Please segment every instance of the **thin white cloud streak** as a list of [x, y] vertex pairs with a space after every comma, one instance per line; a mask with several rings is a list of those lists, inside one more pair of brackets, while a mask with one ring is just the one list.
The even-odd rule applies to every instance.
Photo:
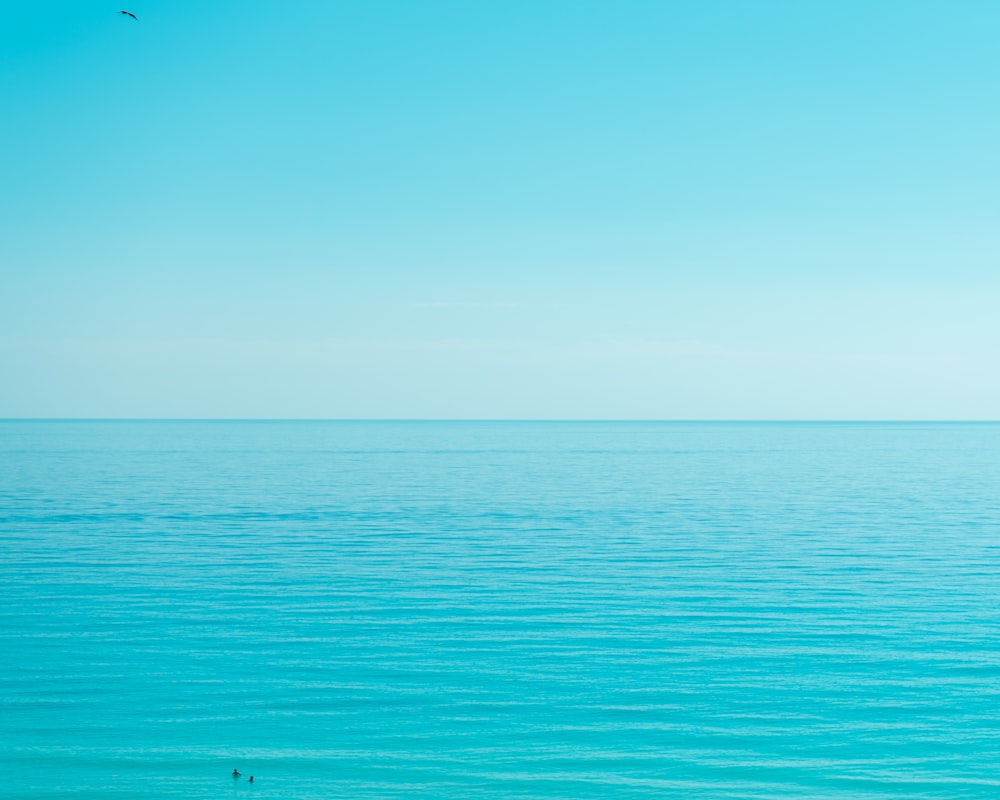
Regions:
[[411, 308], [420, 310], [431, 309], [435, 309], [444, 310], [448, 309], [465, 310], [496, 309], [500, 310], [521, 308], [522, 304], [510, 302], [481, 302], [449, 301], [419, 301], [411, 304]]

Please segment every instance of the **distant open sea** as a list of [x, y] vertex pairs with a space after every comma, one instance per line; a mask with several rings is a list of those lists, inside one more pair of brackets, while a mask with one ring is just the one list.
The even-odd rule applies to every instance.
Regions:
[[1000, 798], [1000, 424], [253, 422], [7, 422], [0, 422], [0, 798], [129, 798], [463, 798]]

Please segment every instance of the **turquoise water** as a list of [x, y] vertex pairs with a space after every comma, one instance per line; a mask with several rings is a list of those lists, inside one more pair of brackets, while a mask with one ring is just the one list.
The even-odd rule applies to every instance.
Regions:
[[997, 798], [1000, 783], [1000, 426], [943, 424], [283, 423], [136, 423], [0, 422], [0, 796], [7, 798], [605, 798]]

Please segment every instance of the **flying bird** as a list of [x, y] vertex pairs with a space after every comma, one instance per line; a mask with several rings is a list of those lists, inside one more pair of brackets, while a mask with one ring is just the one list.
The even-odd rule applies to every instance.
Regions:
[[118, 13], [122, 15], [126, 15], [130, 17], [135, 20], [137, 20], [137, 17], [131, 12], [124, 10], [120, 10]]

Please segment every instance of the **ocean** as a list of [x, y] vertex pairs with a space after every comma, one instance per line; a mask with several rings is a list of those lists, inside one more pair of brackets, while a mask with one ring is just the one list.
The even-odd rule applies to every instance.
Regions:
[[0, 798], [177, 798], [462, 798], [950, 798], [1000, 798], [1000, 425], [896, 423], [134, 422], [0, 421]]

